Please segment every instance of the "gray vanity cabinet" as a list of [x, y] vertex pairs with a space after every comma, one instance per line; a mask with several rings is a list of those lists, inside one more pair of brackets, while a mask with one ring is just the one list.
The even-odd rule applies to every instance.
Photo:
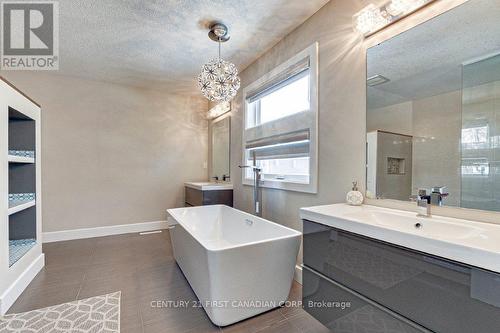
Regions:
[[[335, 332], [335, 328], [357, 325], [372, 332], [411, 332], [418, 330], [445, 333], [489, 333], [500, 332], [500, 274], [480, 269], [434, 256], [308, 221], [304, 221], [304, 277], [303, 296], [305, 309]], [[345, 310], [317, 308], [307, 301], [321, 299], [343, 301], [351, 301], [353, 305]], [[353, 329], [352, 333], [364, 330]], [[389, 330], [383, 327], [394, 327]]]
[[343, 286], [322, 277], [306, 267], [303, 270], [303, 305], [305, 310], [331, 330], [332, 333], [342, 332], [347, 333], [369, 332], [372, 333], [421, 333], [423, 331], [416, 327], [385, 312], [365, 299], [361, 295], [357, 295]]
[[233, 190], [204, 190], [196, 189], [186, 186], [185, 189], [185, 202], [186, 206], [192, 206], [215, 205], [219, 204], [226, 205], [232, 207], [233, 205]]

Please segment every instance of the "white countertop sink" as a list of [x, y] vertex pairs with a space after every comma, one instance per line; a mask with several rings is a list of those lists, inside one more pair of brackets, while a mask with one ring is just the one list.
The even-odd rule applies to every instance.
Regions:
[[458, 219], [439, 216], [434, 216], [430, 218], [417, 217], [415, 212], [410, 212], [367, 205], [359, 206], [350, 206], [346, 204], [335, 204], [300, 209], [300, 217], [304, 219], [401, 246], [489, 270], [500, 272], [500, 225]]
[[231, 183], [223, 182], [219, 183], [213, 182], [186, 182], [184, 186], [203, 191], [225, 190], [232, 190], [233, 188], [233, 184]]

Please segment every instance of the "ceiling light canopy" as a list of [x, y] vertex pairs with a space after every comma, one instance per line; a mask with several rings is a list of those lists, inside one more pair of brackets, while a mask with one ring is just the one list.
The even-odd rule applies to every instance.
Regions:
[[381, 6], [377, 6], [373, 4], [368, 5], [359, 12], [353, 16], [353, 23], [356, 30], [365, 36], [368, 36], [412, 13], [421, 8], [425, 5], [436, 0], [390, 0]]
[[241, 82], [239, 77], [237, 68], [234, 64], [224, 60], [221, 57], [221, 43], [225, 42], [229, 40], [228, 28], [223, 23], [216, 23], [211, 26], [209, 34], [209, 38], [219, 43], [218, 59], [214, 59], [203, 65], [200, 75], [198, 77], [198, 85], [203, 95], [211, 101], [218, 102], [229, 102], [235, 97], [240, 87]]

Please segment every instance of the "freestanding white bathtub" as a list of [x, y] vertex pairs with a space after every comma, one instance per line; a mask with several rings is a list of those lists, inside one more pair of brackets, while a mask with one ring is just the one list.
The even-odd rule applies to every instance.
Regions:
[[229, 325], [279, 306], [287, 300], [293, 278], [300, 241], [301, 233], [283, 226], [223, 205], [169, 209], [170, 221], [177, 225], [170, 231], [175, 258], [210, 319], [215, 324], [221, 326]]

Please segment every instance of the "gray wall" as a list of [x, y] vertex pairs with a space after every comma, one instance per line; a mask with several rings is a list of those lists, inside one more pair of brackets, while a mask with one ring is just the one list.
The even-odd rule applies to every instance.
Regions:
[[[269, 189], [263, 190], [263, 217], [298, 230], [302, 229], [298, 208], [317, 205], [344, 202], [346, 193], [350, 190], [352, 181], [357, 179], [364, 192], [365, 176], [366, 107], [366, 48], [380, 42], [429, 19], [463, 2], [463, 0], [438, 1], [422, 12], [417, 13], [364, 41], [353, 31], [352, 16], [372, 1], [365, 0], [331, 0], [330, 2], [241, 73], [242, 88], [253, 82], [272, 69], [315, 42], [319, 42], [319, 183], [317, 195]], [[231, 158], [231, 168], [232, 178], [235, 188], [235, 208], [252, 212], [252, 187], [242, 185], [241, 172], [237, 166], [242, 162], [242, 130], [244, 107], [241, 92], [234, 101], [233, 106]]]
[[[316, 41], [319, 42], [319, 177], [318, 195], [287, 191], [267, 189], [263, 190], [263, 217], [298, 230], [303, 229], [299, 216], [299, 208], [304, 207], [345, 201], [345, 196], [352, 186], [352, 180], [358, 180], [360, 184], [364, 184], [365, 174], [365, 71], [365, 52], [359, 39], [352, 29], [352, 15], [364, 5], [357, 1], [331, 1], [313, 16], [245, 70], [241, 74], [243, 88]], [[243, 99], [240, 92], [233, 104], [231, 166], [232, 179], [235, 187], [235, 208], [252, 212], [252, 187], [242, 185], [241, 171], [238, 167], [242, 159], [242, 130], [244, 111]]]
[[[377, 149], [377, 174], [376, 178], [377, 190], [377, 197], [382, 197], [386, 199], [405, 200], [409, 200], [412, 190], [412, 137], [392, 133], [378, 132]], [[404, 173], [400, 174], [390, 174], [388, 171], [388, 158], [399, 158], [405, 160], [404, 167]]]
[[42, 124], [43, 232], [165, 220], [167, 208], [179, 206], [183, 204], [183, 181], [207, 180], [207, 170], [204, 166], [207, 160], [208, 131], [205, 117], [208, 103], [202, 97], [191, 97], [131, 88], [100, 82], [84, 80], [37, 72], [7, 72], [1, 74], [42, 105]]

